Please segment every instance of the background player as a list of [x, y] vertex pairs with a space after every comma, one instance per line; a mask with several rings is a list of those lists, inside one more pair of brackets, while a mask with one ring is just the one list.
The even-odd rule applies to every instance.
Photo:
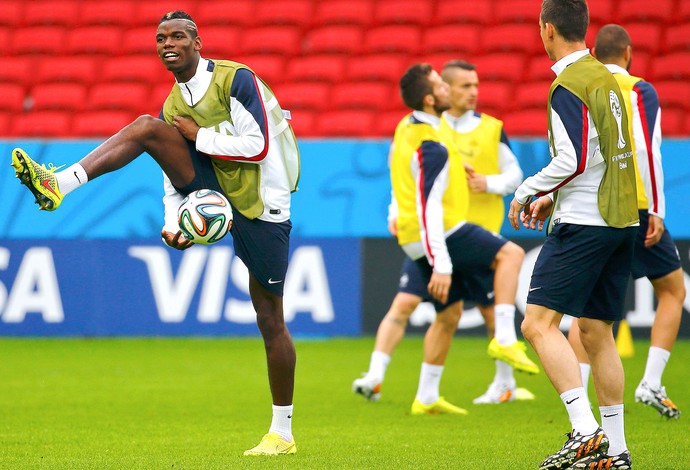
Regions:
[[[644, 374], [635, 392], [635, 399], [656, 409], [663, 417], [678, 418], [681, 412], [668, 397], [661, 383], [661, 379], [679, 330], [685, 293], [684, 278], [678, 251], [669, 232], [665, 230], [663, 221], [665, 213], [664, 180], [660, 147], [662, 138], [661, 127], [661, 113], [657, 93], [651, 84], [628, 73], [632, 58], [632, 48], [630, 36], [622, 26], [610, 24], [601, 28], [597, 35], [593, 54], [613, 73], [621, 88], [628, 112], [635, 156], [640, 224], [635, 244], [632, 272], [634, 280], [645, 276], [650, 280], [658, 300], [655, 320], [651, 332], [651, 342]], [[583, 383], [586, 390], [589, 371], [589, 361], [581, 345], [578, 329], [574, 323], [569, 334], [569, 339], [577, 354], [582, 369]]]
[[[625, 438], [623, 412], [624, 370], [616, 348], [612, 330], [613, 321], [621, 320], [638, 222], [633, 155], [624, 99], [617, 82], [606, 68], [589, 54], [584, 42], [589, 21], [586, 0], [543, 0], [539, 21], [541, 38], [556, 75], [549, 94], [549, 143], [552, 159], [548, 165], [520, 185], [509, 208], [509, 218], [514, 228], [519, 228], [519, 217], [525, 227], [542, 229], [545, 218], [551, 215], [548, 235], [534, 266], [522, 328], [523, 334], [536, 350], [545, 371], [561, 398], [569, 415], [572, 431], [564, 446], [541, 463], [540, 469], [585, 468], [630, 468], [631, 460]], [[591, 362], [603, 426], [595, 420], [582, 384], [576, 356], [559, 327], [564, 313], [578, 318], [583, 344]]]
[[292, 432], [295, 349], [283, 317], [283, 289], [287, 266], [290, 223], [290, 193], [295, 190], [299, 171], [299, 154], [293, 132], [269, 87], [244, 65], [228, 61], [211, 61], [200, 57], [202, 42], [193, 19], [186, 12], [176, 11], [163, 15], [155, 35], [159, 58], [176, 79], [161, 114], [164, 119], [141, 116], [99, 146], [77, 163], [60, 172], [35, 163], [22, 149], [15, 149], [11, 158], [19, 179], [34, 195], [42, 210], [55, 210], [69, 192], [106, 173], [120, 169], [145, 152], [155, 159], [165, 173], [165, 224], [162, 234], [163, 242], [182, 251], [193, 244], [180, 233], [175, 215], [184, 195], [202, 188], [214, 189], [226, 194], [233, 208], [234, 218], [231, 230], [235, 252], [249, 269], [249, 290], [266, 350], [269, 380], [273, 402], [273, 418], [269, 431], [255, 448], [246, 451], [245, 455], [291, 454], [297, 452]]

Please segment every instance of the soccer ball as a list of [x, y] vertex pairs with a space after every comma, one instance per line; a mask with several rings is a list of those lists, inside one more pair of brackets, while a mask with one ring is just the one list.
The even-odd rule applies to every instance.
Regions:
[[190, 193], [183, 201], [178, 210], [178, 224], [184, 236], [195, 243], [200, 244], [212, 244], [222, 239], [229, 231], [233, 218], [232, 209], [227, 199], [220, 193], [214, 190], [202, 189]]

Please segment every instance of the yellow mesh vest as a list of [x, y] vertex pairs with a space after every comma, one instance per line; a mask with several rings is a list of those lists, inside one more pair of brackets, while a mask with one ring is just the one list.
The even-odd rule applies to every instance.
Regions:
[[[503, 122], [485, 114], [481, 114], [480, 123], [475, 129], [468, 133], [459, 133], [453, 130], [444, 118], [441, 125], [441, 129], [448, 134], [453, 141], [463, 161], [471, 166], [478, 173], [486, 175], [493, 175], [500, 174], [500, 168], [498, 158], [498, 150]], [[469, 206], [467, 221], [478, 225], [495, 233], [499, 233], [505, 216], [505, 211], [503, 197], [498, 194], [469, 192]]]
[[413, 158], [417, 158], [417, 153], [424, 141], [441, 142], [448, 150], [449, 167], [448, 186], [443, 196], [442, 201], [444, 213], [444, 230], [448, 230], [466, 220], [468, 201], [468, 191], [463, 163], [454, 145], [437, 130], [430, 125], [423, 123], [411, 123], [409, 117], [399, 123], [395, 132], [390, 166], [392, 187], [398, 206], [397, 226], [398, 230], [398, 241], [401, 245], [420, 241], [420, 226], [418, 213], [417, 196], [418, 191], [417, 184], [410, 170]]
[[[632, 128], [633, 124], [632, 119], [632, 110], [636, 103], [631, 103], [631, 93], [635, 84], [644, 80], [641, 78], [629, 75], [615, 73], [614, 77], [617, 81], [620, 87], [627, 112], [631, 136], [633, 133]], [[637, 164], [637, 152], [634, 138], [631, 143], [633, 152], [635, 156], [635, 169], [637, 189], [637, 201], [639, 209], [648, 209], [649, 205], [644, 186]]]
[[[551, 110], [551, 97], [556, 87], [560, 85], [572, 93], [582, 101], [589, 111], [599, 134], [600, 148], [606, 167], [603, 177], [598, 189], [598, 209], [603, 219], [610, 227], [621, 228], [631, 226], [639, 221], [636, 197], [635, 167], [631, 144], [632, 139], [628, 122], [628, 115], [620, 88], [608, 69], [590, 55], [587, 55], [568, 66], [554, 81], [549, 92], [548, 110]], [[551, 112], [548, 116], [549, 132], [549, 143], [553, 157], [557, 154], [551, 129]]]

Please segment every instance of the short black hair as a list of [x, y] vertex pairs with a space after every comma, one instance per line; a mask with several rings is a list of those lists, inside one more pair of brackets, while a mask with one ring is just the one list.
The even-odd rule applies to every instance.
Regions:
[[623, 57], [627, 47], [631, 45], [631, 39], [628, 33], [622, 26], [615, 24], [609, 24], [602, 27], [597, 34], [595, 42], [595, 53], [598, 60], [605, 63]]
[[192, 38], [196, 38], [198, 35], [198, 29], [196, 24], [192, 17], [187, 13], [181, 10], [178, 10], [169, 12], [162, 16], [159, 22], [159, 25], [167, 21], [178, 19], [186, 20], [188, 24], [186, 28], [191, 34]]
[[441, 72], [441, 77], [445, 82], [450, 83], [452, 75], [450, 71], [454, 69], [461, 69], [467, 71], [475, 71], [476, 69], [475, 65], [465, 61], [461, 60], [451, 60], [445, 63]]
[[426, 96], [433, 93], [433, 87], [429, 80], [429, 76], [433, 70], [432, 66], [427, 63], [418, 63], [409, 67], [400, 80], [400, 94], [405, 105], [414, 110], [423, 110], [423, 101]]
[[586, 0], [543, 0], [541, 11], [541, 20], [544, 24], [549, 23], [553, 25], [558, 32], [566, 41], [571, 42], [584, 41], [589, 23], [589, 14]]

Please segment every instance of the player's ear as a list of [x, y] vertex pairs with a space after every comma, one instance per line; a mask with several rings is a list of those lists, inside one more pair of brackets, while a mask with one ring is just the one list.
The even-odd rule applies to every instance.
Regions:
[[423, 100], [423, 105], [426, 106], [433, 107], [435, 103], [435, 98], [433, 94], [430, 93], [426, 95], [425, 96]]
[[200, 36], [197, 36], [194, 40], [194, 50], [197, 51], [198, 51], [202, 49], [202, 41]]

